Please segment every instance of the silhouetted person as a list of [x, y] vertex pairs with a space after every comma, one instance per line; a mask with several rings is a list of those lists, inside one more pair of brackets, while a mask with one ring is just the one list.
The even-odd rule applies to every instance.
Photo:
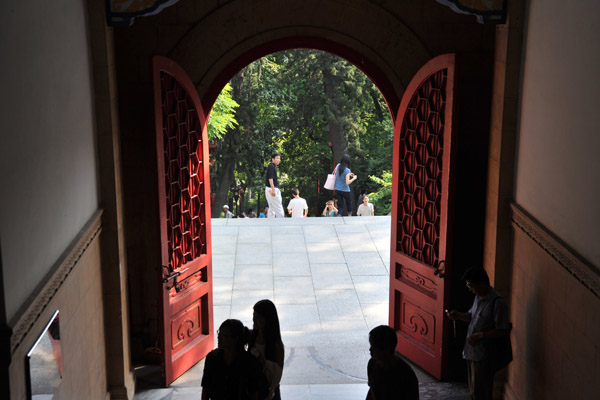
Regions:
[[222, 323], [217, 333], [218, 347], [207, 355], [201, 384], [202, 388], [202, 400], [258, 400], [258, 387], [260, 380], [260, 366], [255, 358], [244, 350], [251, 332], [239, 320], [229, 319]]
[[345, 210], [350, 217], [352, 214], [352, 202], [349, 185], [357, 179], [357, 176], [350, 171], [350, 158], [348, 154], [345, 154], [340, 161], [337, 167], [336, 181], [335, 184], [336, 197], [338, 200], [338, 205], [339, 209], [338, 216], [343, 216]]
[[490, 363], [489, 345], [495, 343], [488, 339], [498, 338], [509, 334], [508, 310], [504, 299], [490, 286], [489, 277], [483, 268], [470, 268], [464, 274], [462, 278], [466, 283], [467, 288], [476, 296], [471, 309], [465, 313], [454, 310], [446, 312], [451, 320], [461, 320], [469, 323], [466, 341], [463, 352], [463, 358], [467, 359], [469, 388], [472, 400], [493, 400], [493, 380], [496, 370]]
[[369, 338], [371, 358], [367, 366], [369, 391], [366, 398], [368, 400], [419, 400], [418, 380], [413, 370], [399, 355], [395, 353], [395, 348], [397, 344], [397, 338], [396, 333], [393, 328], [385, 325], [381, 325], [370, 331]]
[[250, 352], [258, 359], [263, 367], [263, 371], [268, 381], [269, 390], [262, 397], [268, 400], [272, 399], [277, 400], [281, 400], [279, 385], [281, 379], [284, 363], [284, 346], [281, 337], [280, 327], [277, 310], [274, 304], [268, 299], [258, 301], [254, 306], [253, 321], [254, 326], [251, 333], [248, 347]]

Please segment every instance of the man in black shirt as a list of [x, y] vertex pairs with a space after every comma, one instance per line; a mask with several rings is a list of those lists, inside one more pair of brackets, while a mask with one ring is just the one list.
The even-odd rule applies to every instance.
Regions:
[[281, 160], [280, 153], [274, 152], [271, 158], [271, 163], [267, 166], [266, 175], [266, 185], [265, 194], [269, 207], [269, 213], [266, 217], [284, 218], [284, 212], [282, 204], [282, 199], [277, 176], [277, 166]]

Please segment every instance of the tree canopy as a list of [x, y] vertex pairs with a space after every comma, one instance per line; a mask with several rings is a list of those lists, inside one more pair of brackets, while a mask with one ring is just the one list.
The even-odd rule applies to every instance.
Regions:
[[[323, 188], [324, 181], [343, 154], [348, 153], [352, 159], [351, 169], [360, 178], [352, 185], [354, 201], [360, 193], [377, 192], [382, 184], [368, 176], [384, 176], [385, 172], [391, 170], [392, 158], [393, 128], [386, 104], [379, 91], [365, 74], [348, 62], [332, 54], [314, 50], [289, 50], [268, 55], [247, 66], [236, 74], [217, 101], [210, 116], [209, 127], [215, 117], [211, 138], [217, 138], [217, 145], [211, 156], [215, 162], [211, 171], [211, 186], [217, 207], [213, 207], [213, 218], [219, 215], [221, 205], [231, 201], [232, 188], [246, 187], [244, 210], [264, 205], [265, 169], [274, 150], [282, 154], [282, 161], [278, 168], [280, 184], [285, 206], [291, 197], [290, 189], [296, 186], [309, 205], [309, 216], [320, 215], [326, 200], [332, 198], [332, 192]], [[389, 205], [375, 204], [376, 215], [389, 212]], [[379, 201], [388, 201], [385, 195]]]

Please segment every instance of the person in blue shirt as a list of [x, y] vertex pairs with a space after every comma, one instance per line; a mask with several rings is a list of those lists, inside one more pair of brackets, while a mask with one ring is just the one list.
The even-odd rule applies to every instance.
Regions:
[[357, 179], [357, 176], [350, 171], [350, 158], [348, 154], [344, 154], [337, 167], [335, 190], [339, 209], [338, 216], [344, 216], [344, 210], [347, 210], [348, 215], [352, 216], [352, 202], [349, 185]]

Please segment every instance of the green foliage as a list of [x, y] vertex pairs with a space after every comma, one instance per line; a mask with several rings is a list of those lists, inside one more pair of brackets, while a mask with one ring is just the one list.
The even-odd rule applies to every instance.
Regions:
[[223, 88], [211, 111], [207, 126], [208, 140], [214, 140], [221, 139], [228, 129], [233, 129], [238, 124], [235, 117], [236, 108], [240, 106], [233, 98], [231, 93], [233, 89], [229, 83]]
[[[332, 197], [332, 192], [323, 188], [324, 180], [343, 153], [348, 151], [352, 160], [351, 169], [360, 177], [352, 186], [355, 200], [359, 193], [375, 191], [379, 188], [378, 182], [366, 178], [371, 175], [379, 176], [383, 170], [391, 170], [392, 158], [393, 130], [387, 107], [380, 93], [366, 75], [348, 62], [328, 53], [312, 50], [291, 50], [268, 55], [245, 67], [231, 80], [232, 98], [240, 107], [234, 112], [237, 123], [227, 126], [212, 154], [215, 163], [211, 171], [211, 190], [217, 194], [217, 204], [225, 204], [227, 192], [230, 187], [242, 185], [251, 190], [253, 199], [248, 205], [255, 209], [259, 207], [255, 200], [260, 196], [260, 208], [264, 207], [264, 172], [273, 151], [281, 152], [282, 161], [278, 168], [280, 185], [285, 207], [291, 198], [290, 189], [296, 186], [309, 205], [309, 216], [320, 215], [326, 201]], [[381, 208], [377, 206], [376, 213], [381, 214]]]
[[391, 211], [392, 182], [392, 173], [389, 171], [384, 171], [381, 178], [374, 176], [369, 176], [370, 180], [378, 185], [378, 189], [373, 192], [368, 194], [370, 202], [375, 203], [376, 205], [377, 214], [382, 215], [388, 215]]

